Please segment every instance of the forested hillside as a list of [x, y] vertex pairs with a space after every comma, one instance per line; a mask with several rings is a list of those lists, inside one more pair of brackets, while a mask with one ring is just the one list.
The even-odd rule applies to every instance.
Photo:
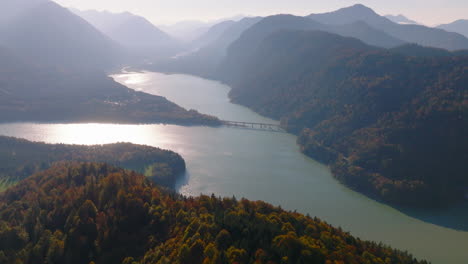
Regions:
[[[357, 38], [370, 45], [389, 48], [396, 47], [405, 43], [405, 42], [386, 33], [376, 29], [361, 21], [358, 21], [347, 24], [333, 25], [327, 25], [319, 23], [309, 18], [283, 14], [263, 18], [259, 17], [245, 18], [227, 27], [219, 37], [207, 43], [196, 51], [167, 60], [157, 61], [150, 65], [144, 66], [144, 68], [165, 72], [170, 72], [187, 73], [210, 78], [218, 78], [221, 76], [228, 78], [234, 76], [236, 72], [243, 69], [236, 69], [235, 67], [240, 61], [249, 59], [250, 55], [264, 38], [275, 31], [284, 30], [321, 30], [337, 34], [344, 36]], [[229, 49], [237, 51], [237, 57], [231, 57], [225, 58]], [[219, 30], [216, 27], [212, 30]], [[234, 61], [224, 61], [234, 59]]]
[[345, 263], [354, 264], [363, 263], [414, 264], [427, 262], [414, 260], [411, 255], [374, 243], [360, 240], [318, 219], [284, 211], [262, 202], [251, 202], [246, 200], [222, 199], [207, 196], [188, 198], [162, 191], [149, 182], [144, 176], [103, 164], [85, 163], [62, 163], [31, 177], [0, 195], [0, 263], [12, 263], [33, 264], [40, 263], [81, 264], [85, 263], [108, 264], [153, 264], [168, 263], [181, 264], [286, 263], [297, 264], [301, 263], [332, 264]]
[[181, 156], [173, 152], [152, 147], [125, 143], [120, 143], [105, 145], [86, 146], [78, 145], [48, 144], [7, 137], [0, 136], [0, 181], [2, 189], [18, 182], [33, 174], [50, 167], [55, 163], [61, 161], [104, 162], [143, 173], [157, 183], [168, 187], [173, 188], [176, 182], [185, 172], [185, 163]]
[[[467, 172], [468, 126], [468, 57], [462, 52], [453, 53], [411, 45], [392, 50], [388, 50], [369, 46], [358, 40], [318, 31], [275, 32], [256, 46], [250, 47], [250, 57], [239, 53], [242, 49], [231, 49], [226, 62], [234, 63], [225, 67], [242, 69], [223, 79], [233, 87], [230, 95], [233, 101], [247, 106], [262, 114], [279, 119], [288, 130], [300, 135], [299, 144], [307, 155], [331, 164], [336, 177], [348, 185], [370, 195], [394, 204], [431, 207], [449, 204], [463, 199], [468, 183]], [[417, 56], [405, 56], [414, 52]], [[259, 42], [254, 38], [252, 45]]]
[[323, 24], [309, 18], [291, 15], [273, 15], [265, 18], [250, 27], [243, 32], [238, 39], [231, 44], [228, 49], [228, 54], [223, 59], [215, 73], [215, 77], [227, 82], [238, 80], [248, 70], [242, 67], [245, 64], [249, 64], [259, 45], [263, 40], [271, 34], [279, 31], [292, 30], [319, 30], [336, 34], [346, 37], [352, 37], [360, 40], [368, 44], [388, 48], [396, 47], [405, 43], [405, 42], [376, 29], [361, 21], [353, 22], [349, 24]]
[[120, 66], [126, 53], [122, 47], [81, 18], [55, 3], [47, 0], [23, 1], [10, 1], [1, 14], [11, 12], [7, 21], [0, 20], [0, 122], [22, 122], [26, 121], [47, 122], [92, 122], [115, 123], [169, 123], [187, 125], [218, 125], [219, 121], [213, 117], [203, 115], [195, 111], [188, 111], [162, 97], [137, 92], [115, 82], [107, 76], [106, 71]]
[[187, 125], [218, 125], [219, 121], [215, 117], [203, 115], [195, 111], [188, 111], [162, 97], [135, 91], [117, 83], [100, 71], [78, 71], [70, 69], [57, 70], [36, 64], [30, 61], [21, 59], [8, 49], [0, 48], [0, 109], [0, 122], [36, 121], [41, 122], [92, 122], [115, 123], [173, 123]]

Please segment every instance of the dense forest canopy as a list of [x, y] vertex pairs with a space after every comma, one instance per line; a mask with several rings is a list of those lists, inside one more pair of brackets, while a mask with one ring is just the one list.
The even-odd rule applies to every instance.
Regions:
[[0, 136], [0, 181], [3, 188], [7, 187], [16, 183], [35, 173], [50, 167], [55, 163], [61, 161], [104, 162], [143, 173], [158, 184], [173, 188], [176, 182], [185, 172], [185, 163], [182, 157], [174, 152], [153, 147], [123, 143], [90, 146], [57, 144], [48, 144], [7, 137]]
[[411, 255], [376, 243], [363, 241], [327, 224], [319, 219], [285, 211], [262, 202], [203, 196], [196, 198], [187, 198], [158, 189], [143, 176], [136, 173], [102, 164], [88, 163], [61, 163], [43, 172], [38, 173], [0, 195], [0, 263], [34, 264], [38, 263], [83, 264], [93, 263], [100, 264], [160, 264], [164, 263], [187, 264], [241, 264], [245, 263], [270, 264], [313, 264], [361, 264], [365, 263], [408, 264], [427, 263], [413, 259]]
[[269, 35], [263, 40], [244, 38], [242, 47], [252, 44], [247, 55], [239, 43], [230, 47], [225, 69], [237, 69], [233, 71], [224, 71], [218, 76], [232, 86], [231, 97], [233, 101], [247, 106], [262, 114], [279, 119], [288, 130], [301, 136], [298, 141], [306, 154], [324, 162], [330, 163], [336, 176], [347, 185], [390, 203], [419, 206], [436, 206], [449, 204], [464, 199], [468, 178], [466, 177], [468, 140], [468, 57], [465, 52], [452, 52], [413, 45], [407, 45], [388, 50], [367, 45], [358, 40], [319, 31], [280, 31]]

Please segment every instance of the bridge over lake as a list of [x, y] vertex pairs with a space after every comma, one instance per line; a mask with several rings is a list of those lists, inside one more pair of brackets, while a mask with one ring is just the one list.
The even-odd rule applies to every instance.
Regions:
[[280, 125], [276, 124], [262, 123], [250, 122], [234, 121], [222, 120], [223, 125], [227, 127], [231, 127], [249, 129], [267, 131], [284, 133], [286, 132]]

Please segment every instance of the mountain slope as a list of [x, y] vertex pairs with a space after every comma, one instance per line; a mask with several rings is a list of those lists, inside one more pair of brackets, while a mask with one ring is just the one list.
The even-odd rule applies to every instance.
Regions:
[[244, 73], [246, 69], [240, 66], [245, 64], [249, 61], [251, 56], [256, 50], [258, 46], [263, 40], [267, 36], [277, 31], [286, 30], [311, 30], [324, 29], [325, 26], [306, 18], [289, 15], [276, 15], [274, 16], [266, 17], [242, 33], [240, 37], [229, 46], [226, 58], [224, 58], [220, 67], [215, 75], [220, 79], [228, 83], [239, 78]]
[[233, 24], [220, 34], [221, 35], [196, 51], [174, 58], [153, 63], [150, 68], [153, 70], [165, 72], [174, 72], [190, 74], [210, 78], [215, 78], [214, 74], [218, 68], [222, 60], [225, 58], [228, 48], [243, 32], [262, 19], [259, 17], [245, 18]]
[[448, 32], [440, 29], [426, 27], [419, 25], [401, 25], [393, 22], [388, 19], [377, 14], [371, 9], [362, 5], [357, 5], [350, 7], [341, 9], [333, 12], [321, 14], [313, 14], [307, 17], [324, 24], [340, 25], [353, 23], [359, 21], [363, 21], [375, 29], [381, 30], [394, 37], [410, 43], [415, 43], [420, 45], [453, 50], [468, 49], [468, 39], [460, 34]]
[[[247, 106], [264, 115], [281, 120], [283, 125], [290, 131], [300, 135], [299, 144], [307, 155], [332, 165], [336, 177], [348, 185], [371, 196], [393, 204], [421, 207], [444, 206], [464, 199], [464, 189], [459, 186], [468, 186], [468, 179], [464, 173], [468, 168], [466, 163], [467, 155], [463, 150], [467, 148], [468, 108], [466, 103], [468, 78], [468, 56], [454, 53], [440, 55], [437, 50], [414, 46], [402, 47], [394, 51], [369, 46], [357, 40], [319, 31], [285, 31], [272, 34], [259, 44], [245, 61], [232, 67], [243, 70], [225, 79], [232, 88], [230, 96], [233, 101]], [[413, 50], [419, 56], [405, 56], [406, 49]], [[254, 38], [252, 50], [256, 42]]]
[[350, 24], [340, 25], [327, 26], [327, 31], [333, 33], [343, 36], [348, 37], [353, 37], [358, 39], [370, 45], [381, 47], [390, 48], [398, 46], [405, 44], [405, 42], [401, 40], [391, 36], [384, 32], [376, 29], [370, 26], [366, 23], [362, 21], [358, 21]]
[[438, 28], [440, 28], [450, 32], [455, 32], [463, 35], [468, 38], [468, 20], [465, 20], [461, 19], [463, 20], [458, 20], [449, 24], [439, 25]]
[[25, 11], [25, 12], [11, 20], [8, 27], [2, 32], [1, 44], [9, 48], [17, 54], [29, 61], [33, 61], [39, 64], [57, 67], [62, 67], [80, 69], [101, 69], [110, 67], [114, 65], [118, 62], [119, 47], [107, 37], [101, 33], [88, 23], [70, 12], [66, 9], [52, 2], [45, 2]]
[[195, 111], [188, 111], [162, 97], [134, 91], [117, 83], [100, 71], [79, 71], [72, 69], [64, 68], [57, 70], [34, 64], [16, 57], [10, 50], [0, 49], [0, 58], [7, 58], [0, 62], [0, 122], [36, 121], [41, 122], [71, 122], [138, 123], [161, 123], [196, 124], [208, 124], [215, 125], [219, 123], [216, 118], [202, 115]]
[[171, 36], [175, 38], [184, 42], [189, 43], [193, 41], [201, 36], [207, 32], [214, 24], [209, 22], [205, 22], [193, 20], [183, 21], [174, 24], [168, 25], [161, 25], [157, 26], [165, 32], [166, 32]]
[[161, 55], [169, 56], [179, 51], [181, 47], [179, 43], [167, 34], [142, 17], [127, 13], [116, 14], [108, 12], [101, 12], [92, 10], [84, 11], [73, 10], [74, 13], [80, 16], [116, 42], [132, 51], [142, 54], [146, 53], [149, 54], [163, 56]]
[[48, 2], [50, 0], [6, 0], [2, 1], [2, 8], [0, 8], [0, 25], [7, 24], [13, 19], [17, 16], [18, 16], [22, 14], [39, 5], [40, 4]]
[[224, 21], [214, 25], [208, 31], [198, 38], [191, 43], [190, 44], [190, 48], [196, 50], [205, 46], [215, 41], [222, 36], [224, 32], [237, 23], [234, 21], [228, 20], [230, 21]]
[[393, 47], [404, 44], [404, 42], [385, 33], [371, 27], [365, 23], [360, 21], [349, 24], [337, 25], [327, 25], [319, 23], [305, 17], [301, 17], [290, 15], [278, 15], [265, 18], [248, 29], [229, 47], [227, 56], [223, 61], [218, 71], [215, 75], [222, 80], [228, 82], [235, 79], [246, 69], [242, 67], [238, 68], [235, 67], [244, 64], [249, 61], [251, 56], [256, 50], [259, 44], [269, 35], [275, 32], [283, 30], [320, 30], [360, 39], [368, 44], [386, 47]]
[[205, 196], [194, 198], [187, 198], [160, 190], [142, 176], [135, 173], [101, 164], [76, 164], [64, 163], [29, 178], [0, 195], [0, 263], [53, 263], [72, 264], [93, 263], [106, 264], [110, 263], [139, 264], [162, 263], [192, 264], [213, 263], [219, 264], [238, 263], [311, 263], [322, 264], [334, 262], [361, 263], [417, 264], [428, 262], [415, 260], [411, 255], [374, 243], [360, 240], [319, 220], [296, 213], [289, 213], [265, 203]]

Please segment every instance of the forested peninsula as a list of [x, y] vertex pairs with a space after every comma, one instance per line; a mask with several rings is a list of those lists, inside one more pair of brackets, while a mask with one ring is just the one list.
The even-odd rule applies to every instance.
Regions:
[[158, 184], [171, 188], [174, 188], [177, 181], [181, 179], [184, 175], [186, 168], [185, 162], [181, 156], [174, 152], [153, 147], [138, 145], [127, 143], [119, 143], [104, 145], [94, 145], [90, 146], [78, 145], [54, 144], [48, 144], [37, 142], [31, 142], [26, 140], [0, 136], [0, 178], [1, 188], [4, 189], [17, 183], [33, 174], [51, 167], [57, 162], [64, 161], [91, 162], [103, 162], [139, 172], [144, 174]]

